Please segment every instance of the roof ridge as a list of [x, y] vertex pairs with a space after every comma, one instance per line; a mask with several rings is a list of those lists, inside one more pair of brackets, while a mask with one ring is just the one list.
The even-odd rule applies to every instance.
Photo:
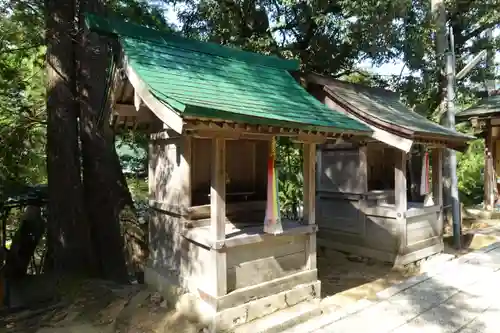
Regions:
[[351, 82], [332, 77], [328, 75], [326, 75], [315, 73], [310, 73], [310, 75], [312, 75], [323, 78], [324, 79], [334, 83], [338, 83], [356, 87], [359, 87], [360, 89], [369, 90], [376, 92], [385, 93], [385, 94], [397, 96], [399, 100], [400, 98], [400, 94], [395, 91], [380, 87], [374, 87], [370, 86], [360, 83]]
[[276, 56], [260, 54], [243, 50], [239, 48], [223, 45], [211, 42], [206, 42], [184, 37], [174, 33], [170, 33], [147, 27], [112, 16], [108, 17], [99, 16], [91, 13], [85, 13], [85, 20], [86, 26], [91, 30], [99, 33], [147, 41], [165, 45], [176, 44], [176, 47], [195, 52], [208, 54], [214, 56], [222, 57], [262, 66], [292, 71], [299, 70], [299, 62], [296, 60], [283, 59]]
[[[254, 67], [264, 67], [271, 70], [282, 70], [283, 68], [274, 67], [270, 67], [260, 63], [254, 63], [234, 58], [230, 58], [201, 51], [180, 47], [170, 44], [163, 39], [161, 43], [153, 40], [144, 41], [146, 40], [132, 36], [123, 36], [119, 39], [128, 40], [126, 39], [142, 42], [149, 43], [162, 48], [169, 49], [187, 50], [196, 53], [209, 56], [215, 59], [218, 58], [228, 61], [234, 62], [238, 62], [253, 66]], [[202, 43], [207, 43], [203, 42], [197, 41], [195, 42]], [[182, 37], [178, 38], [186, 39]], [[188, 40], [191, 41], [193, 40]]]

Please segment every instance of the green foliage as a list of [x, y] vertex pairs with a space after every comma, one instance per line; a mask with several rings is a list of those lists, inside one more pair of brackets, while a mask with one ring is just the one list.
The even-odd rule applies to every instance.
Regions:
[[279, 139], [277, 143], [278, 178], [278, 183], [280, 207], [281, 213], [284, 217], [297, 220], [299, 209], [303, 201], [303, 186], [302, 163], [303, 159], [301, 154], [301, 150], [292, 143], [289, 139], [284, 137]]
[[151, 4], [151, 1], [139, 0], [112, 0], [107, 2], [107, 12], [115, 16], [117, 16], [129, 21], [149, 27], [161, 30], [169, 30], [171, 29], [163, 14], [162, 9], [158, 6]]
[[458, 184], [461, 200], [466, 205], [476, 204], [482, 201], [484, 191], [482, 174], [484, 166], [484, 139], [477, 139], [471, 143], [466, 152], [462, 153], [457, 153], [457, 175], [459, 180]]
[[[249, 0], [113, 0], [107, 2], [107, 11], [137, 23], [165, 30], [172, 29], [164, 14], [164, 5], [177, 5], [180, 10], [181, 32], [187, 36], [240, 47], [252, 51], [301, 60], [302, 69], [331, 75], [354, 82], [375, 86], [391, 87], [401, 93], [408, 105], [417, 112], [435, 120], [433, 114], [443, 95], [443, 79], [437, 68], [433, 35], [435, 27], [431, 19], [430, 0], [335, 1]], [[45, 181], [45, 100], [43, 35], [44, 29], [43, 0], [0, 0], [0, 195], [3, 188], [31, 182]], [[456, 68], [461, 69], [469, 57], [483, 48], [499, 49], [500, 39], [486, 40], [484, 30], [500, 25], [500, 0], [472, 1], [449, 0], [447, 4], [449, 25], [453, 26], [458, 63]], [[280, 196], [284, 214], [294, 215], [302, 201], [301, 150], [286, 140], [279, 140], [278, 156], [280, 167]], [[458, 169], [461, 194], [476, 201], [482, 182], [478, 174], [482, 164], [482, 148], [480, 140], [473, 143], [467, 152], [459, 155]], [[458, 83], [457, 107], [462, 108], [474, 102], [473, 89], [482, 88], [484, 81], [492, 75], [484, 65], [478, 65], [466, 79]], [[357, 65], [367, 58], [376, 64], [392, 61], [400, 57], [411, 74], [382, 78], [360, 70]], [[145, 148], [146, 137], [127, 134], [122, 140]], [[123, 162], [139, 167], [142, 161], [131, 157], [122, 157]]]
[[380, 76], [372, 74], [364, 70], [356, 70], [346, 75], [342, 75], [339, 79], [347, 82], [373, 87], [386, 88], [388, 87], [388, 83], [385, 79]]
[[[44, 2], [39, 0], [0, 0], [0, 188], [0, 198], [5, 191], [11, 191], [28, 184], [46, 182], [45, 157], [46, 127], [45, 96], [45, 80], [44, 13]], [[108, 2], [108, 11], [140, 24], [162, 29], [170, 29], [159, 6], [154, 6], [143, 0], [114, 0]], [[137, 164], [138, 161], [128, 160], [129, 164]], [[138, 143], [145, 141], [138, 139]]]
[[148, 167], [147, 152], [148, 146], [147, 135], [141, 133], [127, 132], [117, 137], [115, 146], [123, 169], [126, 174], [134, 174], [138, 176], [147, 174]]
[[379, 63], [396, 56], [394, 44], [399, 42], [398, 38], [400, 31], [393, 25], [395, 20], [402, 19], [411, 8], [411, 3], [407, 1], [379, 1], [375, 3], [354, 1], [319, 1], [261, 0], [254, 1], [242, 0], [219, 1], [213, 0], [189, 0], [185, 1], [164, 1], [168, 3], [183, 4], [179, 17], [182, 23], [183, 32], [188, 35], [267, 54], [275, 54], [290, 58], [300, 59], [304, 69], [311, 70], [322, 73], [338, 74], [343, 71], [350, 71], [360, 60], [370, 58]]
[[[419, 74], [419, 78], [413, 75], [393, 78], [392, 82], [403, 95], [410, 106], [414, 107], [415, 111], [428, 116], [436, 121], [440, 121], [435, 117], [437, 108], [444, 95], [444, 77], [437, 65], [437, 57], [435, 49], [435, 25], [432, 21], [432, 15], [429, 1], [416, 1], [413, 8], [405, 20], [399, 51], [407, 68], [413, 74]], [[494, 8], [499, 8], [500, 0], [489, 0], [487, 1], [446, 1], [448, 18], [447, 25], [453, 27], [454, 50], [457, 61], [456, 67], [458, 72], [475, 54], [484, 49], [498, 49], [500, 41], [499, 36], [489, 41], [485, 34], [488, 29], [500, 26], [500, 12]], [[474, 89], [483, 87], [486, 80], [492, 77], [493, 73], [492, 68], [487, 68], [484, 62], [475, 67], [466, 79], [457, 82], [457, 102], [458, 109], [470, 101]]]
[[44, 145], [45, 139], [45, 114], [44, 109], [45, 99], [43, 62], [44, 56], [44, 48], [36, 44], [39, 40], [39, 35], [34, 32], [28, 22], [17, 22], [18, 15], [15, 11], [11, 16], [0, 16], [0, 145], [0, 197], [3, 191], [11, 191], [18, 187], [31, 183], [37, 183], [45, 181]]
[[128, 185], [133, 199], [135, 203], [146, 203], [147, 205], [148, 193], [148, 182], [145, 180], [140, 178], [134, 177], [128, 177], [127, 180]]

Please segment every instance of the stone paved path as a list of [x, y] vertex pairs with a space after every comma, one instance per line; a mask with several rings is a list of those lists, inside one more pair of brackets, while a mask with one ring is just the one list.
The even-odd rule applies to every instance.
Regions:
[[500, 242], [432, 268], [426, 273], [385, 290], [377, 294], [379, 302], [361, 302], [354, 308], [322, 315], [287, 331], [287, 333], [305, 333], [309, 332], [326, 333], [411, 333], [415, 332], [436, 333], [500, 333]]

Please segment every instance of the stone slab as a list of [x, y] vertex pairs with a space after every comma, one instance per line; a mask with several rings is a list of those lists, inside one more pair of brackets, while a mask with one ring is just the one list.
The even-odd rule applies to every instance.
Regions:
[[459, 333], [499, 333], [500, 308], [496, 307], [492, 307], [487, 309], [476, 318], [472, 321], [467, 324]]

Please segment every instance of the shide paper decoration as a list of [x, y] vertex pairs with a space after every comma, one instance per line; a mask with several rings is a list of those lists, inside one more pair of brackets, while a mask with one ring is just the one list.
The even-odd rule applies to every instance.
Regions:
[[278, 182], [276, 168], [276, 141], [274, 137], [271, 141], [268, 159], [268, 166], [267, 189], [267, 201], [265, 218], [264, 225], [264, 232], [272, 234], [278, 234], [283, 232], [280, 214], [278, 191]]

